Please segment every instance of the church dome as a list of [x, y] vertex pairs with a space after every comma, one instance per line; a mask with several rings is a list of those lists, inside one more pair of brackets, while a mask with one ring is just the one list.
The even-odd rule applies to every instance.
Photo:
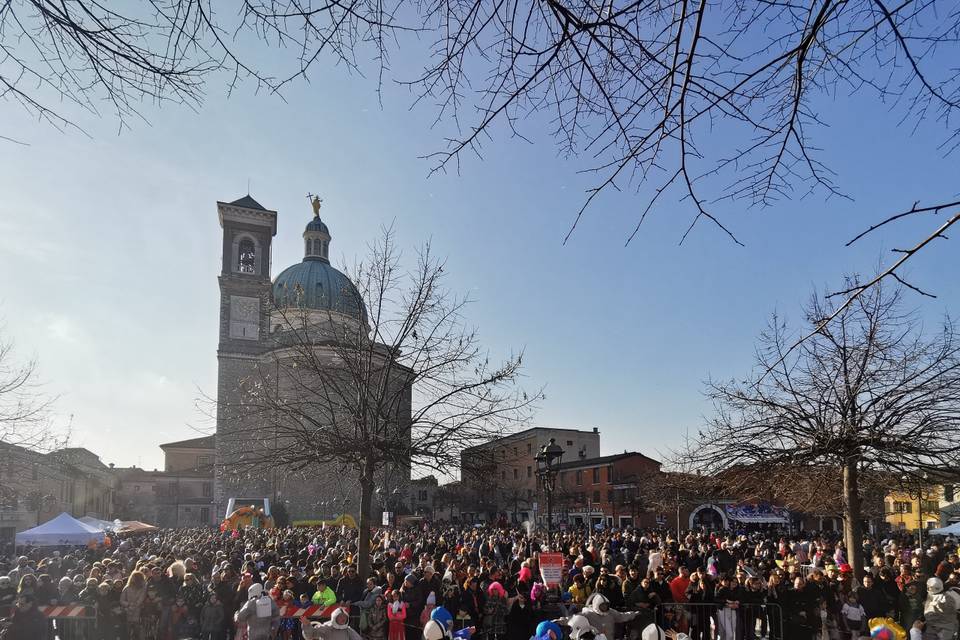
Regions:
[[305, 232], [318, 232], [323, 233], [329, 235], [329, 230], [326, 224], [318, 217], [315, 217], [306, 225]]
[[276, 278], [273, 284], [273, 296], [275, 305], [282, 308], [291, 307], [337, 312], [360, 319], [364, 314], [362, 299], [357, 289], [347, 276], [333, 267], [325, 260], [306, 258], [303, 262], [291, 266], [281, 272]]

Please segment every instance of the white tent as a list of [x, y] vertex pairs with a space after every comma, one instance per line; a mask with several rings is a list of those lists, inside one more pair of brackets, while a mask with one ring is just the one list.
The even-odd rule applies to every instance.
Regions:
[[955, 523], [942, 528], [929, 529], [927, 533], [935, 535], [960, 535], [960, 523]]
[[62, 513], [56, 517], [32, 529], [15, 534], [16, 545], [49, 546], [75, 546], [86, 545], [92, 542], [102, 543], [104, 539], [104, 532], [97, 529], [74, 518], [66, 513]]
[[85, 516], [78, 519], [81, 522], [101, 531], [112, 531], [118, 528], [119, 524], [119, 521], [110, 521], [102, 520], [89, 516]]

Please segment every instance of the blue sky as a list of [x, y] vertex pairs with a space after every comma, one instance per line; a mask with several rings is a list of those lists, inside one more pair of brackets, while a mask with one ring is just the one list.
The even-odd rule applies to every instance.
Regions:
[[[944, 132], [935, 123], [914, 131], [869, 95], [844, 96], [822, 106], [831, 128], [817, 139], [852, 202], [815, 195], [762, 210], [727, 204], [719, 210], [746, 247], [738, 247], [709, 225], [701, 225], [681, 247], [677, 243], [692, 215], [685, 204], [666, 199], [631, 245], [623, 245], [646, 201], [628, 192], [601, 197], [566, 245], [561, 244], [589, 182], [576, 172], [584, 163], [560, 157], [543, 121], [529, 121], [530, 144], [501, 134], [485, 145], [483, 161], [465, 156], [460, 174], [426, 176], [431, 164], [417, 157], [440, 148], [443, 131], [430, 128], [434, 113], [429, 107], [410, 111], [407, 92], [388, 87], [381, 109], [372, 81], [332, 69], [288, 90], [285, 102], [243, 86], [228, 99], [215, 83], [199, 112], [168, 106], [143, 108], [149, 120], [117, 135], [116, 121], [78, 117], [91, 136], [56, 133], [6, 103], [0, 104], [0, 122], [31, 146], [0, 146], [0, 315], [21, 356], [36, 356], [62, 425], [72, 419], [74, 442], [119, 465], [161, 466], [160, 443], [192, 436], [206, 422], [193, 405], [199, 393], [215, 389], [220, 232], [214, 202], [250, 194], [280, 214], [272, 273], [302, 259], [300, 234], [311, 213], [305, 193], [322, 193], [335, 264], [354, 261], [383, 224], [395, 223], [401, 245], [411, 247], [429, 238], [448, 262], [449, 287], [473, 296], [470, 316], [494, 355], [525, 347], [528, 387], [547, 387], [536, 424], [600, 429], [603, 453], [635, 449], [656, 457], [711, 412], [701, 393], [705, 378], [744, 375], [751, 365], [755, 338], [774, 308], [793, 319], [813, 287], [837, 285], [845, 272], [870, 272], [890, 248], [918, 240], [927, 226], [916, 221], [877, 235], [851, 249], [842, 246], [848, 238], [885, 214], [909, 207], [913, 200], [938, 201], [956, 197], [957, 156], [944, 157], [936, 150]], [[957, 308], [958, 239], [912, 260], [908, 274], [939, 299], [908, 298], [932, 321]]]

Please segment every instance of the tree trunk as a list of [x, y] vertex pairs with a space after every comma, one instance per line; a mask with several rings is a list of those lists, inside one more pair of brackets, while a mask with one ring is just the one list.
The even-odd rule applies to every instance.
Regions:
[[370, 515], [374, 485], [372, 473], [372, 464], [368, 463], [365, 467], [360, 480], [361, 493], [358, 528], [359, 532], [357, 559], [358, 575], [364, 580], [369, 577], [370, 567]]
[[861, 497], [859, 491], [859, 479], [858, 460], [854, 458], [847, 461], [843, 468], [844, 535], [848, 562], [851, 566], [855, 578], [858, 582], [863, 576], [863, 540], [861, 518]]

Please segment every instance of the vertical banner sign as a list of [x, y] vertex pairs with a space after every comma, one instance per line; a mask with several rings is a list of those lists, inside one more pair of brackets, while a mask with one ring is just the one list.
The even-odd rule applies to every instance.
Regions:
[[539, 556], [539, 564], [542, 579], [547, 588], [552, 588], [560, 585], [562, 578], [563, 556], [561, 553], [541, 553]]

